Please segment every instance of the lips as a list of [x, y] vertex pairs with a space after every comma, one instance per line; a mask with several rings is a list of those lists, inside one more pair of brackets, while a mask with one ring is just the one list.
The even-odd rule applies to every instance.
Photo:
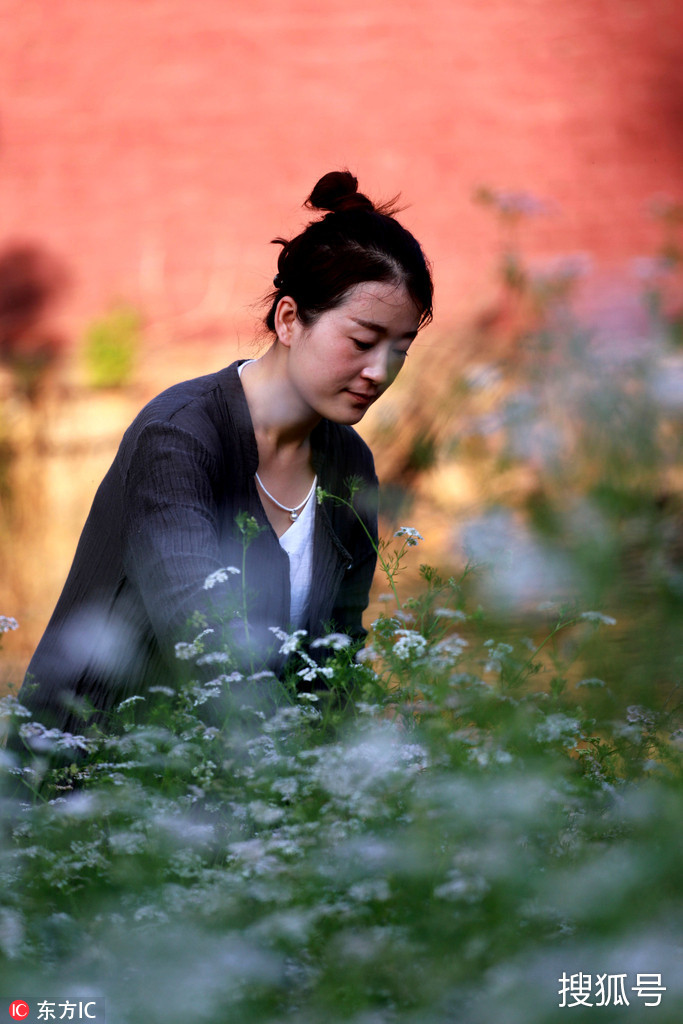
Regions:
[[378, 396], [376, 392], [370, 393], [362, 393], [356, 392], [350, 389], [347, 389], [348, 394], [357, 401], [369, 404], [375, 400]]

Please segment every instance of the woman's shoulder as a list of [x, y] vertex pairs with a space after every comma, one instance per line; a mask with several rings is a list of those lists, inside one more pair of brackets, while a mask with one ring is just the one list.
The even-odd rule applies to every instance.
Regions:
[[121, 449], [124, 453], [136, 447], [142, 437], [151, 434], [186, 436], [209, 449], [219, 451], [226, 442], [226, 437], [236, 420], [229, 410], [231, 391], [238, 395], [233, 380], [238, 381], [235, 363], [221, 370], [177, 383], [166, 389], [148, 402], [139, 412], [124, 434]]
[[142, 427], [153, 422], [171, 422], [180, 427], [192, 422], [197, 417], [201, 419], [212, 412], [217, 403], [220, 405], [223, 399], [233, 371], [236, 379], [236, 364], [232, 364], [224, 369], [177, 383], [164, 390], [145, 405], [134, 421]]

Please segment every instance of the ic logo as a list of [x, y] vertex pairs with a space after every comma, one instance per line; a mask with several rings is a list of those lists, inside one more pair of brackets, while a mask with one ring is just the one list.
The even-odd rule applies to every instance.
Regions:
[[29, 1005], [23, 1000], [14, 1000], [9, 1007], [9, 1015], [15, 1020], [25, 1020], [28, 1016], [30, 1012]]

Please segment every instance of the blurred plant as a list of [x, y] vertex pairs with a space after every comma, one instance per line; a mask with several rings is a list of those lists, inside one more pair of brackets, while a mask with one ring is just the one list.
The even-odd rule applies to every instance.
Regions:
[[[678, 708], [673, 697], [664, 705], [624, 705], [615, 679], [586, 677], [570, 688], [560, 637], [588, 630], [607, 646], [611, 620], [600, 613], [559, 609], [540, 645], [497, 640], [483, 610], [469, 607], [468, 579], [446, 579], [424, 566], [425, 591], [378, 617], [367, 649], [355, 658], [349, 637], [276, 633], [290, 666], [269, 709], [242, 699], [262, 681], [231, 672], [204, 683], [197, 673], [178, 689], [162, 684], [120, 703], [112, 731], [78, 736], [42, 728], [13, 697], [2, 705], [33, 753], [22, 767], [4, 756], [4, 771], [40, 798], [0, 803], [0, 961], [6, 985], [104, 992], [114, 1019], [168, 1022], [238, 1019], [246, 1024], [384, 1021], [480, 1024], [493, 1019], [555, 1024], [564, 972], [628, 972], [657, 971], [665, 988], [656, 1019], [668, 1024], [679, 1021], [683, 1000], [675, 948], [680, 942], [683, 899], [679, 858], [683, 785]], [[217, 700], [232, 710], [221, 729], [206, 711]], [[606, 1006], [600, 1015], [612, 1024], [623, 1009]], [[398, 540], [417, 539], [417, 530], [405, 526]]]
[[139, 351], [142, 320], [140, 313], [130, 306], [122, 305], [114, 308], [91, 324], [86, 331], [83, 352], [89, 386], [95, 388], [121, 388], [130, 383]]
[[64, 344], [63, 339], [46, 325], [46, 317], [68, 283], [68, 277], [62, 262], [39, 246], [28, 243], [14, 243], [6, 246], [0, 253], [0, 361], [10, 368], [17, 391], [31, 402], [38, 400], [46, 374], [59, 356]]
[[494, 211], [500, 231], [500, 247], [501, 259], [499, 271], [502, 280], [511, 291], [525, 292], [529, 285], [529, 276], [520, 255], [520, 226], [527, 218], [549, 214], [552, 208], [550, 204], [528, 192], [501, 190], [481, 185], [474, 193], [474, 201]]

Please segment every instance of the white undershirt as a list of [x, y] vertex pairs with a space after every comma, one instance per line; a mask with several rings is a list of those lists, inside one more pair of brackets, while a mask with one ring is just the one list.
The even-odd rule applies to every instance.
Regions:
[[[316, 478], [313, 485], [313, 492], [299, 516], [279, 539], [280, 545], [289, 557], [290, 569], [290, 621], [293, 628], [300, 628], [306, 620], [311, 587], [313, 560], [313, 542], [316, 504], [315, 495]], [[238, 372], [241, 377], [244, 366], [255, 360], [248, 360], [238, 366]]]

